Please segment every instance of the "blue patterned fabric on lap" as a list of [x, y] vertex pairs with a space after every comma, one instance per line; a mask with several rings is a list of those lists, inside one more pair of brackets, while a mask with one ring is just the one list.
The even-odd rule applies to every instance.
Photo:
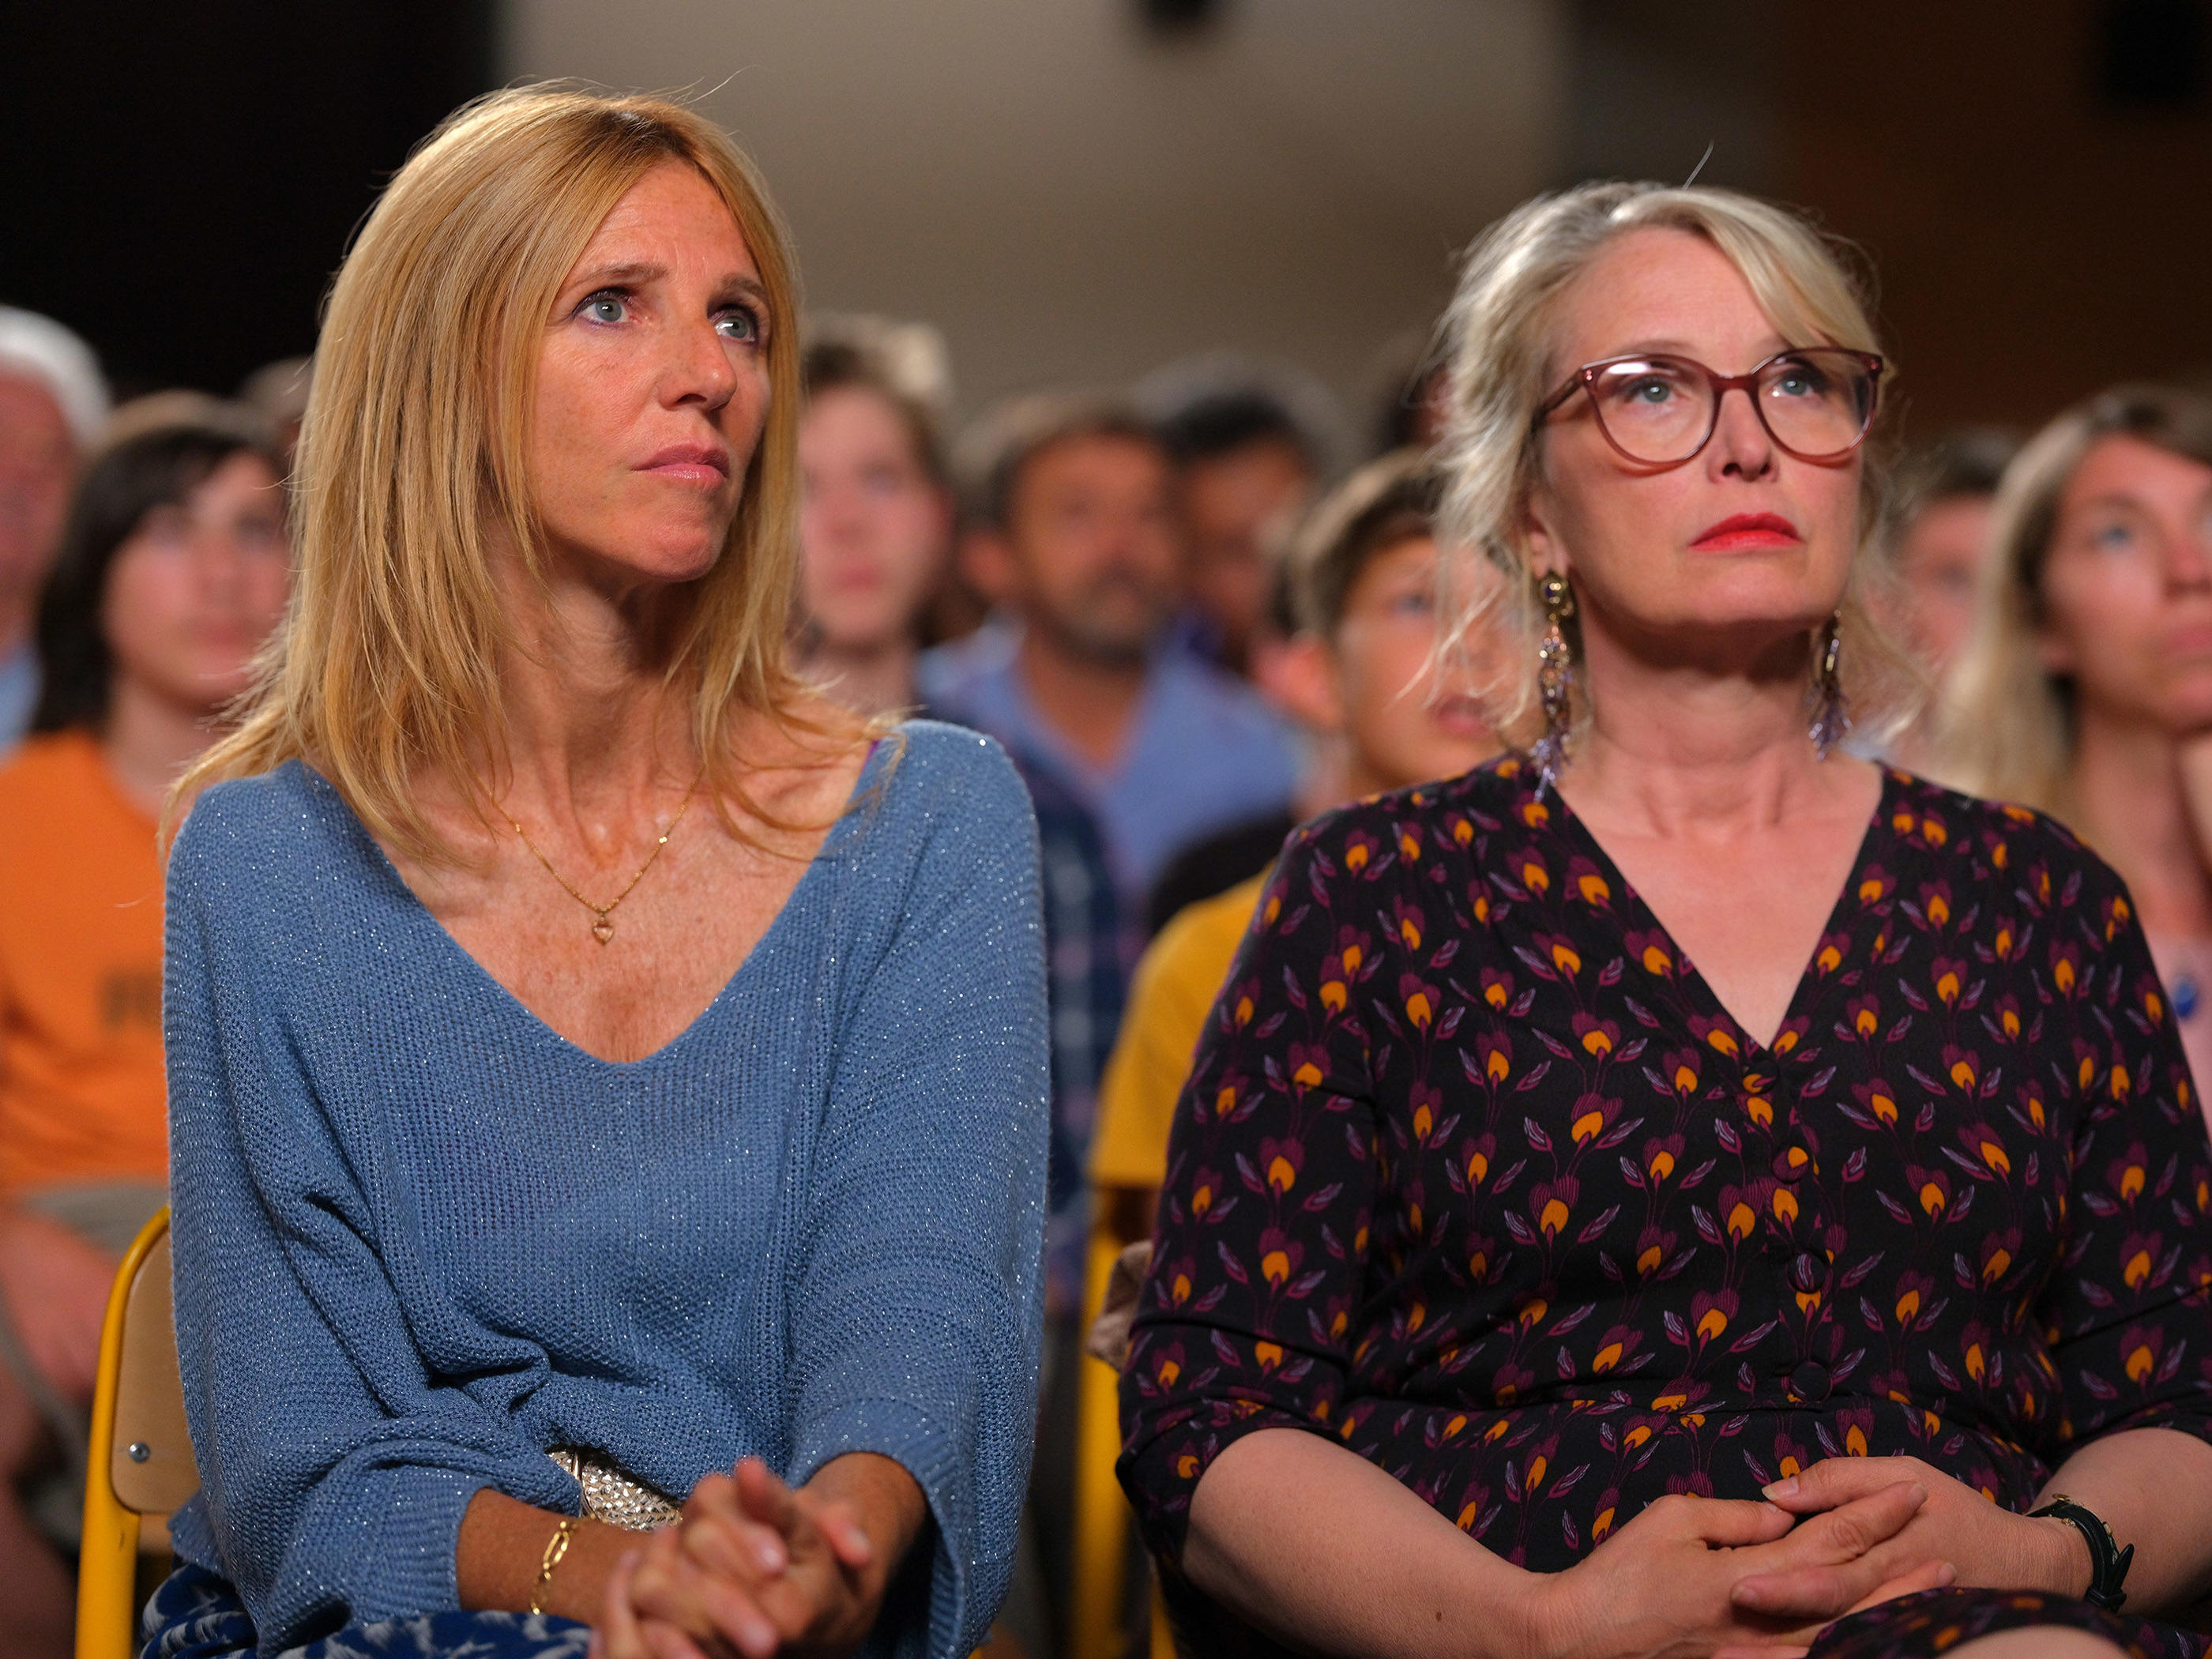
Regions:
[[[592, 1636], [588, 1626], [559, 1617], [498, 1612], [450, 1611], [356, 1626], [271, 1656], [270, 1659], [585, 1659]], [[158, 1589], [146, 1610], [142, 1659], [249, 1659], [257, 1653], [253, 1626], [235, 1589], [227, 1580], [204, 1569], [185, 1564]]]

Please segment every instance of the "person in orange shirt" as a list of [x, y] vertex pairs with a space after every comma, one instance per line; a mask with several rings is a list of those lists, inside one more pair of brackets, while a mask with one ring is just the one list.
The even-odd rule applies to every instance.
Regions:
[[121, 1250], [165, 1197], [167, 1151], [161, 1026], [162, 889], [158, 824], [171, 785], [211, 738], [221, 710], [249, 687], [255, 654], [283, 615], [290, 579], [281, 461], [272, 444], [240, 410], [171, 393], [154, 410], [122, 412], [77, 489], [58, 561], [41, 598], [36, 637], [46, 674], [29, 738], [0, 769], [0, 1622], [15, 1654], [65, 1653], [70, 1632], [70, 1583], [18, 1490], [58, 1466], [81, 1486], [82, 1441], [106, 1295]]

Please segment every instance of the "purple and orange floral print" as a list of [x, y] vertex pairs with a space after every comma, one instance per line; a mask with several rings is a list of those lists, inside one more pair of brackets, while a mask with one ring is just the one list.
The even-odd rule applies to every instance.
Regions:
[[2160, 1425], [2212, 1438], [2212, 1152], [2174, 1025], [2122, 883], [2054, 821], [1888, 773], [1855, 866], [1771, 1045], [1747, 1037], [1575, 815], [1511, 757], [1452, 781], [1371, 799], [1316, 821], [1286, 848], [1201, 1045], [1176, 1118], [1148, 1278], [1123, 1381], [1124, 1480], [1153, 1550], [1178, 1560], [1192, 1492], [1212, 1459], [1238, 1436], [1279, 1426], [1328, 1434], [1381, 1466], [1495, 1553], [1538, 1571], [1568, 1567], [1662, 1492], [1740, 1497], [1828, 1455], [1917, 1455], [2010, 1508], [2025, 1509], [2072, 1444], [2121, 1429]]

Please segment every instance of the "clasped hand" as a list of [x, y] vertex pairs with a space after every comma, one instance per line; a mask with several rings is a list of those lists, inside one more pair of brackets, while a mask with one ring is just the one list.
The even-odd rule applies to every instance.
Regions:
[[852, 1653], [870, 1630], [882, 1599], [889, 1565], [863, 1527], [854, 1505], [789, 1487], [757, 1460], [747, 1459], [730, 1475], [713, 1475], [701, 1481], [684, 1507], [682, 1524], [663, 1529], [624, 1557], [607, 1580], [603, 1615], [593, 1632], [592, 1659], [771, 1659], [771, 1656], [836, 1656]]
[[1803, 1653], [1820, 1628], [1838, 1618], [1906, 1594], [1953, 1584], [2072, 1592], [2065, 1541], [2050, 1524], [2009, 1513], [1928, 1464], [1911, 1458], [1838, 1458], [1767, 1487], [1765, 1503], [1671, 1496], [1656, 1501], [1576, 1566], [1550, 1580], [1539, 1608], [1539, 1650], [1591, 1659], [1605, 1656], [1680, 1656], [1681, 1659], [1777, 1659]]

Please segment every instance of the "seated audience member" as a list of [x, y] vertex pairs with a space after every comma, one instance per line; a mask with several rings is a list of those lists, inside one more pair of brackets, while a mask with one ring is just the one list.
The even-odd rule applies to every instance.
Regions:
[[948, 578], [954, 521], [953, 497], [937, 427], [944, 356], [933, 331], [914, 324], [859, 326], [852, 320], [811, 339], [801, 358], [807, 405], [799, 427], [799, 453], [802, 479], [799, 655], [795, 666], [836, 702], [864, 716], [911, 709], [918, 701], [915, 676], [933, 598]]
[[2130, 386], [2107, 392], [2063, 414], [2020, 453], [1997, 498], [1976, 630], [1966, 647], [1942, 716], [1950, 768], [1965, 787], [2054, 815], [2112, 863], [2128, 884], [2118, 915], [2141, 923], [2201, 1087], [2212, 1071], [2212, 398], [2154, 386]]
[[67, 1651], [70, 1588], [64, 1565], [27, 1525], [15, 1488], [37, 1458], [79, 1463], [102, 1320], [118, 1259], [166, 1195], [167, 1145], [161, 1023], [162, 914], [157, 823], [167, 793], [213, 737], [219, 711], [249, 686], [253, 656], [282, 617], [289, 574], [279, 455], [243, 415], [210, 401], [197, 416], [142, 430], [97, 455], [81, 482], [37, 619], [43, 682], [30, 736], [0, 769], [0, 1613], [16, 1653]]
[[1262, 617], [1273, 580], [1267, 544], [1300, 512], [1322, 470], [1314, 439], [1308, 434], [1282, 395], [1249, 376], [1225, 379], [1218, 374], [1182, 387], [1152, 414], [1174, 466], [1174, 493], [1184, 542], [1183, 585], [1193, 645], [1203, 655], [1240, 674], [1248, 673], [1252, 633]]
[[[1434, 678], [1437, 551], [1433, 536], [1442, 477], [1416, 453], [1403, 453], [1371, 463], [1333, 492], [1302, 525], [1286, 555], [1281, 585], [1290, 592], [1294, 627], [1266, 677], [1310, 735], [1315, 753], [1297, 808], [1307, 818], [1347, 801], [1457, 775], [1498, 752], [1498, 744], [1472, 696], [1440, 692]], [[1256, 911], [1266, 869], [1187, 908], [1158, 934], [1139, 964], [1103, 1092], [1090, 1164], [1094, 1186], [1139, 1196], [1134, 1207], [1149, 1216], [1164, 1169], [1169, 1127], [1205, 1023]]]
[[973, 637], [925, 653], [918, 678], [932, 711], [975, 726], [1054, 771], [1094, 811], [1133, 915], [1171, 851], [1224, 824], [1282, 807], [1295, 787], [1297, 755], [1286, 726], [1254, 692], [1222, 671], [1162, 645], [1176, 599], [1180, 551], [1168, 458], [1148, 425], [1112, 404], [1043, 398], [1020, 400], [994, 413], [985, 433], [991, 458], [976, 493], [978, 524], [969, 545], [988, 591], [1000, 596], [1006, 617]]
[[31, 635], [38, 592], [56, 555], [71, 489], [81, 458], [96, 441], [107, 414], [108, 393], [92, 351], [67, 328], [36, 313], [0, 306], [0, 752], [12, 747], [26, 730], [38, 698], [39, 663]]
[[1894, 581], [1894, 629], [1930, 682], [1932, 694], [1920, 719], [1891, 742], [1887, 757], [1908, 767], [1931, 763], [1931, 725], [1942, 693], [1972, 624], [1980, 572], [1986, 560], [1994, 497], [2006, 467], [2020, 447], [2014, 435], [1993, 429], [1966, 428], [1941, 438], [1908, 462], [1898, 506], [1886, 543]]
[[1454, 302], [1446, 545], [1496, 561], [1498, 648], [1526, 650], [1519, 698], [1541, 707], [1543, 733], [1527, 753], [1326, 816], [1285, 847], [1180, 1105], [1124, 1381], [1124, 1482], [1200, 1651], [1602, 1656], [1785, 1648], [1831, 1656], [2202, 1654], [2204, 1639], [2161, 1623], [2212, 1583], [2212, 1396], [2202, 1375], [2212, 1151], [2143, 937], [2113, 872], [2048, 817], [1951, 793], [1844, 749], [1848, 715], [1887, 716], [1910, 683], [1870, 623], [1869, 427], [1884, 367], [1863, 300], [1824, 240], [1787, 211], [1725, 190], [1598, 183], [1527, 204], [1477, 241]]
[[862, 722], [798, 683], [784, 655], [799, 556], [797, 278], [765, 187], [720, 128], [671, 103], [532, 87], [466, 106], [416, 153], [374, 208], [332, 287], [297, 465], [299, 594], [242, 726], [204, 757], [169, 866], [167, 1011], [178, 1347], [203, 1491], [171, 1521], [181, 1564], [148, 1615], [155, 1652], [333, 1651], [452, 1656], [876, 1653], [965, 1659], [1004, 1594], [1031, 1445], [1046, 1120], [1044, 1001], [1030, 808], [1005, 757], [973, 732]]

